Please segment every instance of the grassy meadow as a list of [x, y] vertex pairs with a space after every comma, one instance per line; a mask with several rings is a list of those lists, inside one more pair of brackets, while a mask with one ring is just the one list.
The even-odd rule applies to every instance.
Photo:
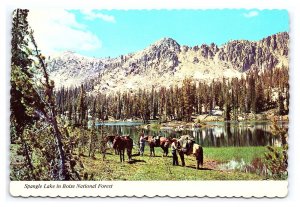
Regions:
[[85, 157], [81, 157], [84, 167], [83, 171], [88, 173], [89, 175], [93, 174], [93, 180], [261, 180], [265, 178], [256, 174], [240, 172], [236, 170], [221, 170], [217, 167], [221, 164], [233, 160], [239, 160], [243, 159], [245, 162], [249, 162], [258, 157], [262, 157], [264, 152], [266, 151], [264, 147], [240, 147], [204, 148], [204, 165], [202, 169], [198, 170], [196, 168], [196, 162], [195, 158], [191, 156], [185, 157], [186, 164], [185, 168], [181, 166], [181, 162], [179, 157], [179, 166], [173, 166], [171, 152], [168, 157], [162, 157], [162, 151], [159, 147], [155, 149], [156, 157], [149, 157], [149, 149], [146, 145], [144, 157], [137, 155], [138, 149], [134, 147], [133, 154], [133, 158], [131, 163], [128, 162], [127, 154], [125, 152], [125, 163], [120, 163], [119, 155], [114, 155], [113, 151], [109, 150], [104, 162], [102, 159], [102, 154], [96, 153], [96, 158]]

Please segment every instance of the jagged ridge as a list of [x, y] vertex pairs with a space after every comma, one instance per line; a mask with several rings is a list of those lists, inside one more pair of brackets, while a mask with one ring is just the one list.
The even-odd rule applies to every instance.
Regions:
[[96, 80], [96, 85], [95, 90], [104, 91], [112, 91], [128, 89], [147, 88], [154, 86], [167, 86], [180, 83], [182, 79], [188, 76], [193, 77], [197, 79], [209, 81], [216, 78], [229, 77], [238, 77], [244, 72], [252, 68], [267, 69], [284, 66], [288, 66], [288, 50], [289, 36], [287, 32], [283, 32], [266, 37], [259, 41], [235, 40], [229, 42], [219, 47], [213, 43], [209, 45], [205, 44], [193, 47], [181, 46], [171, 38], [164, 38], [154, 43], [145, 49], [138, 52], [120, 56], [116, 58], [89, 58], [70, 52], [66, 52], [56, 57], [51, 58], [48, 63], [50, 74], [55, 81], [57, 87], [64, 86], [78, 85], [92, 79]]

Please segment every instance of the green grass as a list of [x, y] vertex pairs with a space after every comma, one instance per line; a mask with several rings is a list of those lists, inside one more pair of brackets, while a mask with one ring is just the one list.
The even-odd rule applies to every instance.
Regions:
[[244, 160], [244, 162], [249, 163], [255, 158], [260, 157], [258, 158], [263, 158], [264, 153], [268, 151], [267, 150], [266, 147], [222, 147], [218, 148], [214, 147], [209, 147], [211, 148], [204, 148], [204, 154], [206, 158], [215, 160], [222, 163], [227, 162], [231, 160], [234, 160], [239, 161]]
[[[96, 153], [96, 159], [89, 157], [81, 157], [84, 167], [83, 169], [79, 168], [79, 165], [76, 166], [82, 176], [85, 172], [89, 175], [94, 174], [94, 180], [141, 180], [145, 181], [154, 180], [261, 180], [265, 178], [252, 173], [245, 173], [234, 170], [219, 170], [218, 165], [224, 163], [234, 160], [238, 161], [242, 159], [246, 162], [251, 162], [254, 158], [259, 157], [263, 158], [263, 154], [267, 151], [265, 147], [224, 147], [218, 148], [214, 147], [208, 148], [204, 148], [204, 164], [203, 169], [199, 170], [196, 169], [196, 161], [194, 157], [190, 156], [185, 156], [186, 165], [185, 167], [172, 165], [172, 160], [171, 153], [169, 153], [169, 157], [162, 157], [162, 150], [159, 148], [155, 148], [156, 157], [149, 157], [150, 148], [146, 145], [144, 157], [136, 155], [138, 150], [135, 146], [133, 150], [133, 163], [128, 163], [127, 153], [125, 153], [125, 162], [120, 164], [119, 156], [114, 154], [113, 150], [109, 149], [104, 162], [100, 153]], [[16, 150], [16, 144], [11, 147], [11, 156], [15, 158]], [[179, 159], [179, 164], [181, 164], [180, 157]], [[33, 159], [36, 163], [37, 159]]]
[[150, 125], [150, 129], [153, 130], [159, 130], [161, 127], [162, 126], [158, 123], [151, 123]]
[[[199, 170], [196, 169], [196, 161], [194, 157], [190, 156], [186, 157], [186, 167], [172, 165], [172, 158], [170, 154], [169, 157], [162, 157], [161, 148], [155, 148], [156, 157], [149, 157], [149, 148], [146, 147], [144, 156], [133, 156], [133, 163], [129, 164], [126, 152], [125, 155], [125, 162], [120, 164], [119, 156], [109, 151], [104, 162], [100, 154], [96, 154], [96, 160], [88, 157], [82, 157], [85, 168], [81, 173], [87, 172], [90, 176], [93, 172], [94, 176], [94, 180], [146, 180], [144, 181], [153, 180], [262, 180], [262, 177], [255, 174], [238, 172], [239, 171], [226, 171], [218, 170], [218, 163], [233, 160], [231, 159], [242, 158], [248, 160], [255, 157], [255, 155], [250, 156], [251, 152], [256, 152], [256, 155], [263, 152], [262, 147], [251, 147], [243, 149], [227, 148], [205, 148], [204, 150], [205, 156], [203, 169]], [[234, 152], [238, 152], [239, 156], [235, 156]], [[137, 153], [137, 149], [134, 149], [134, 154]], [[224, 151], [224, 156], [222, 156], [222, 151]], [[180, 159], [179, 160], [179, 164], [181, 164]]]

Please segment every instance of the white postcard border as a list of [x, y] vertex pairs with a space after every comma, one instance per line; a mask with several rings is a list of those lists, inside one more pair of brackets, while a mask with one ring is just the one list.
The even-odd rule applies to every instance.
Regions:
[[10, 194], [15, 197], [21, 196], [22, 197], [75, 197], [109, 197], [130, 196], [141, 197], [145, 196], [150, 197], [160, 196], [179, 197], [189, 197], [193, 196], [198, 197], [242, 197], [247, 198], [254, 197], [258, 198], [265, 197], [273, 198], [278, 197], [282, 198], [287, 196], [288, 192], [288, 181], [10, 181]]
[[[299, 133], [296, 128], [296, 124], [300, 119], [299, 110], [296, 106], [300, 99], [298, 99], [299, 95], [296, 91], [299, 85], [298, 76], [299, 71], [294, 69], [300, 63], [293, 58], [299, 49], [297, 38], [295, 38], [299, 32], [299, 27], [294, 27], [298, 21], [296, 17], [300, 13], [296, 12], [299, 8], [293, 0], [281, 1], [276, 0], [272, 4], [267, 0], [253, 1], [221, 1], [211, 0], [204, 3], [199, 1], [198, 6], [194, 6], [193, 8], [221, 8], [225, 7], [236, 8], [242, 7], [245, 8], [268, 8], [272, 9], [277, 8], [283, 9], [281, 8], [289, 9], [290, 14], [292, 14], [291, 21], [292, 29], [290, 33], [293, 43], [291, 46], [291, 69], [290, 82], [292, 86], [290, 91], [291, 93], [291, 112], [290, 116], [291, 120], [289, 129], [289, 133], [292, 139], [289, 140], [290, 147], [289, 152], [290, 159], [289, 160], [289, 195], [284, 199], [249, 199], [245, 200], [241, 199], [231, 199], [228, 201], [225, 199], [209, 199], [201, 200], [201, 204], [207, 206], [212, 206], [212, 200], [223, 206], [251, 206], [259, 204], [264, 204], [275, 206], [296, 206], [291, 204], [299, 203], [299, 179], [297, 179], [299, 176], [299, 165], [295, 165], [299, 159], [299, 151], [295, 150], [299, 139], [295, 139]], [[14, 206], [23, 203], [27, 206], [38, 206], [42, 205], [47, 206], [51, 206], [59, 204], [60, 199], [53, 199], [49, 202], [44, 202], [44, 199], [20, 199], [12, 197], [12, 192], [8, 195], [9, 186], [11, 186], [13, 181], [9, 181], [9, 171], [8, 167], [9, 161], [8, 155], [9, 151], [9, 139], [4, 139], [4, 143], [1, 146], [2, 151], [6, 153], [0, 160], [6, 170], [0, 171], [1, 183], [4, 184], [1, 189], [1, 206]], [[7, 97], [9, 97], [9, 91], [7, 90], [9, 81], [9, 72], [6, 70], [2, 70], [1, 81], [6, 90], [1, 90], [1, 95], [6, 98], [2, 99], [2, 103], [5, 107], [1, 107], [2, 114], [5, 114], [1, 120], [1, 129], [3, 137], [8, 137], [9, 133], [7, 121], [9, 116], [9, 101]], [[0, 51], [3, 57], [7, 57], [10, 51], [7, 48], [10, 43], [1, 38], [2, 45], [1, 48], [6, 48]], [[141, 3], [142, 6], [133, 6], [127, 2], [122, 2], [122, 1], [117, 4], [119, 8], [144, 8], [145, 4]], [[192, 4], [182, 0], [182, 3], [169, 4], [174, 9], [173, 7], [178, 8], [184, 6], [190, 8]], [[177, 203], [182, 205], [186, 200], [174, 199], [167, 199], [166, 197], [165, 201], [172, 202], [172, 205]], [[110, 202], [117, 201], [121, 204], [121, 202], [130, 202], [125, 198], [121, 198], [117, 200], [111, 199], [102, 200], [102, 202]], [[34, 0], [28, 0], [32, 3], [18, 2], [18, 5], [29, 5], [32, 7], [36, 7], [37, 2]], [[5, 63], [5, 68], [9, 70], [9, 58], [2, 58], [0, 62]], [[73, 206], [82, 206], [82, 202], [77, 202], [79, 200], [69, 199]], [[148, 199], [144, 206], [152, 205], [158, 200], [152, 199]], [[98, 4], [100, 2], [104, 5], [111, 3], [113, 5], [112, 1], [105, 1], [97, 0]], [[7, 28], [2, 26], [1, 34], [5, 36]], [[137, 202], [139, 206], [143, 199], [131, 199], [131, 201]], [[5, 4], [11, 6], [12, 1], [16, 6], [16, 1], [12, 0]], [[5, 23], [5, 14], [3, 11], [1, 21]], [[200, 201], [195, 199], [191, 201], [196, 205]], [[82, 1], [80, 5], [84, 6], [87, 3]], [[50, 2], [62, 2], [58, 0], [53, 0]], [[255, 189], [260, 191], [259, 185]], [[71, 5], [69, 3], [64, 3], [64, 5]], [[256, 181], [264, 183], [268, 181]], [[278, 182], [288, 182], [286, 181], [275, 181]], [[129, 186], [129, 182], [125, 181]], [[250, 182], [257, 182], [255, 181], [247, 181]], [[7, 54], [4, 53], [8, 50]], [[130, 6], [124, 6], [125, 4]]]

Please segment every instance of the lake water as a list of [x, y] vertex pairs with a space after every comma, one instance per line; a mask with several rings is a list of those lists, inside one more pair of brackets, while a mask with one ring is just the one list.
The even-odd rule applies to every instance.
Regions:
[[[130, 135], [133, 139], [136, 145], [138, 142], [139, 136], [142, 132], [146, 135], [158, 136], [157, 135], [168, 137], [178, 138], [182, 135], [188, 134], [195, 138], [197, 143], [205, 147], [212, 147], [235, 146], [280, 146], [281, 144], [280, 139], [272, 135], [271, 130], [272, 122], [256, 122], [253, 121], [249, 122], [238, 122], [234, 123], [214, 122], [208, 122], [206, 127], [190, 130], [177, 131], [170, 129], [166, 129], [157, 131], [151, 130], [141, 129], [137, 126], [144, 124], [140, 122], [105, 122], [103, 128], [107, 133], [113, 135], [117, 134], [122, 135]], [[288, 128], [288, 122], [280, 122], [279, 125]], [[102, 123], [95, 124], [100, 128]]]

